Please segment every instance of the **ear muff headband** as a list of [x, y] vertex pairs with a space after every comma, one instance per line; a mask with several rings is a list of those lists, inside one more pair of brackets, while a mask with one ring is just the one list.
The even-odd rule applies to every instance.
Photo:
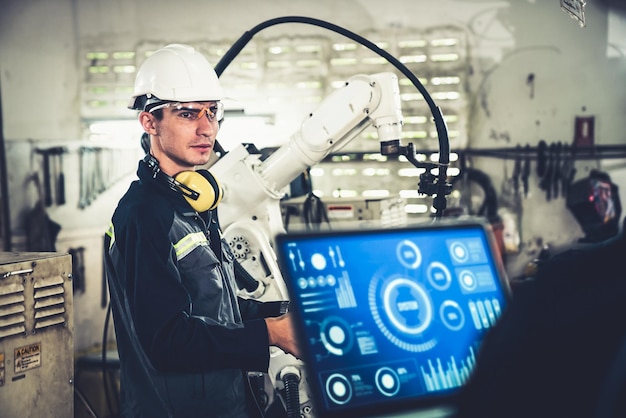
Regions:
[[183, 196], [194, 210], [201, 212], [214, 209], [223, 197], [223, 190], [219, 183], [211, 173], [207, 170], [185, 171], [179, 173], [173, 178], [160, 170], [158, 160], [150, 154], [147, 154], [143, 160], [153, 172], [153, 177], [160, 181], [170, 189], [182, 194]]
[[172, 179], [175, 185], [193, 209], [199, 212], [202, 212], [213, 209], [217, 206], [223, 195], [222, 188], [212, 174], [206, 170], [200, 170], [196, 171], [184, 171], [178, 174]]

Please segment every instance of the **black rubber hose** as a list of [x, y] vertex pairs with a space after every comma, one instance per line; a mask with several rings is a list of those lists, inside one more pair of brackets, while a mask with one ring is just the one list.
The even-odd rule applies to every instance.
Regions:
[[[323, 20], [301, 16], [285, 16], [267, 20], [246, 31], [224, 55], [216, 65], [214, 70], [219, 78], [230, 63], [256, 34], [264, 29], [278, 24], [289, 23], [302, 23], [321, 27], [333, 31], [357, 42], [384, 58], [408, 78], [421, 94], [430, 109], [437, 132], [439, 145], [439, 161], [438, 188], [435, 200], [438, 215], [441, 215], [446, 205], [446, 197], [448, 186], [446, 182], [447, 176], [447, 169], [450, 162], [450, 148], [447, 127], [440, 108], [434, 102], [429, 93], [412, 71], [397, 58], [367, 39], [342, 27]], [[216, 146], [221, 148], [217, 141]]]
[[374, 43], [359, 35], [342, 27], [323, 20], [301, 16], [285, 16], [272, 19], [262, 22], [243, 34], [218, 62], [215, 67], [216, 74], [220, 77], [223, 72], [230, 63], [253, 37], [257, 33], [268, 27], [279, 24], [288, 23], [300, 23], [318, 26], [333, 31], [357, 42], [383, 57], [409, 79], [422, 95], [429, 107], [433, 116], [438, 134], [440, 150], [439, 162], [445, 166], [449, 163], [449, 143], [447, 129], [440, 108], [436, 106], [431, 96], [414, 73], [399, 60], [388, 52], [378, 46]]
[[293, 373], [288, 373], [282, 378], [285, 388], [285, 398], [287, 418], [300, 418], [300, 410], [299, 387], [299, 376]]

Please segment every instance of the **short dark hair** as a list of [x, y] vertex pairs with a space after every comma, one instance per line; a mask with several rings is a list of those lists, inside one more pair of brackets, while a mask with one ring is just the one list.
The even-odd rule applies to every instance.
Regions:
[[163, 113], [163, 109], [158, 109], [152, 112], [148, 111], [150, 110], [145, 110], [147, 111], [153, 115], [154, 115], [155, 119], [160, 121], [161, 120], [162, 120], [164, 115]]

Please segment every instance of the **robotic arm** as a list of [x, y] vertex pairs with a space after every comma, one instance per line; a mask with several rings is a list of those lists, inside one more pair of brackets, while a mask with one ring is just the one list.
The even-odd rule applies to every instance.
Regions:
[[[281, 280], [271, 281], [268, 277], [281, 277], [270, 246], [275, 234], [284, 231], [279, 201], [284, 194], [281, 190], [309, 167], [320, 161], [331, 152], [343, 147], [370, 125], [377, 127], [383, 155], [404, 155], [413, 165], [428, 169], [420, 178], [420, 192], [435, 196], [434, 205], [440, 217], [446, 207], [445, 197], [451, 189], [446, 180], [449, 161], [449, 143], [443, 115], [417, 77], [395, 57], [360, 35], [326, 21], [302, 16], [285, 16], [264, 21], [244, 33], [224, 55], [215, 68], [218, 78], [228, 65], [257, 33], [272, 26], [287, 23], [300, 23], [314, 25], [333, 31], [357, 42], [384, 58], [400, 71], [420, 92], [431, 110], [439, 139], [439, 162], [430, 166], [416, 160], [413, 144], [401, 146], [400, 135], [402, 121], [397, 77], [392, 73], [354, 76], [341, 88], [326, 98], [315, 112], [310, 114], [290, 140], [264, 162], [242, 145], [221, 157], [211, 170], [225, 186], [225, 196], [219, 209], [221, 223], [236, 255], [245, 268], [264, 285], [274, 283], [274, 291], [266, 292], [262, 284], [254, 291], [247, 290], [254, 298], [286, 299], [288, 295]], [[437, 178], [430, 172], [431, 168], [438, 168]]]
[[[225, 155], [211, 169], [225, 187], [224, 203], [231, 204], [236, 200], [247, 205], [220, 210], [220, 218], [223, 226], [227, 226], [233, 221], [250, 214], [254, 210], [254, 206], [266, 197], [275, 198], [283, 197], [281, 190], [308, 168], [318, 163], [332, 152], [342, 148], [370, 125], [376, 126], [381, 141], [400, 140], [402, 121], [399, 90], [397, 76], [392, 73], [379, 73], [372, 75], [357, 75], [350, 78], [346, 84], [326, 98], [317, 109], [304, 120], [300, 129], [291, 136], [288, 142], [262, 162], [250, 155], [243, 145]], [[255, 179], [255, 184], [243, 184], [227, 175], [232, 166], [243, 160]], [[247, 189], [243, 194], [235, 191], [242, 188]]]
[[[259, 283], [256, 289], [241, 289], [242, 296], [266, 301], [290, 299], [272, 246], [274, 235], [285, 231], [279, 201], [284, 195], [283, 189], [308, 168], [318, 163], [330, 153], [343, 147], [369, 126], [377, 127], [379, 139], [389, 142], [399, 142], [402, 124], [399, 89], [397, 76], [392, 73], [379, 73], [372, 75], [357, 75], [350, 78], [344, 86], [331, 94], [303, 122], [300, 129], [291, 136], [288, 142], [263, 161], [246, 146], [240, 145], [223, 156], [210, 169], [224, 188], [223, 199], [217, 207], [224, 236], [242, 267]], [[271, 351], [269, 378], [276, 389], [283, 389], [287, 411], [299, 416], [313, 414], [308, 385], [298, 383], [306, 380], [306, 373], [298, 360], [276, 348]]]
[[289, 143], [276, 151], [260, 166], [258, 172], [267, 184], [280, 188], [288, 184], [307, 168], [319, 162], [331, 152], [343, 147], [371, 124], [376, 127], [381, 140], [400, 140], [402, 121], [398, 80], [394, 73], [380, 73], [369, 76], [363, 75], [353, 76], [345, 85], [322, 102], [319, 108], [304, 121], [300, 130], [291, 136]]
[[332, 93], [303, 122], [300, 129], [291, 136], [288, 142], [263, 161], [242, 144], [219, 159], [211, 168], [212, 173], [218, 178], [224, 189], [224, 196], [218, 208], [222, 229], [238, 260], [250, 274], [260, 282], [260, 287], [250, 295], [258, 299], [275, 300], [288, 298], [271, 246], [274, 236], [284, 230], [279, 200], [285, 195], [283, 189], [308, 168], [318, 163], [329, 154], [343, 147], [370, 126], [376, 127], [381, 141], [396, 141], [400, 139], [402, 123], [398, 82], [397, 76], [392, 73], [380, 73], [371, 75], [356, 75], [350, 78], [343, 87]]

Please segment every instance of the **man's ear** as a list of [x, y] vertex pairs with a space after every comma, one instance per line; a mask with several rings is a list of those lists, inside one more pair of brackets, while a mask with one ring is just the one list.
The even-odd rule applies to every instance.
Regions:
[[139, 115], [138, 117], [139, 121], [145, 132], [152, 135], [156, 135], [156, 129], [154, 116], [148, 112], [142, 111]]

